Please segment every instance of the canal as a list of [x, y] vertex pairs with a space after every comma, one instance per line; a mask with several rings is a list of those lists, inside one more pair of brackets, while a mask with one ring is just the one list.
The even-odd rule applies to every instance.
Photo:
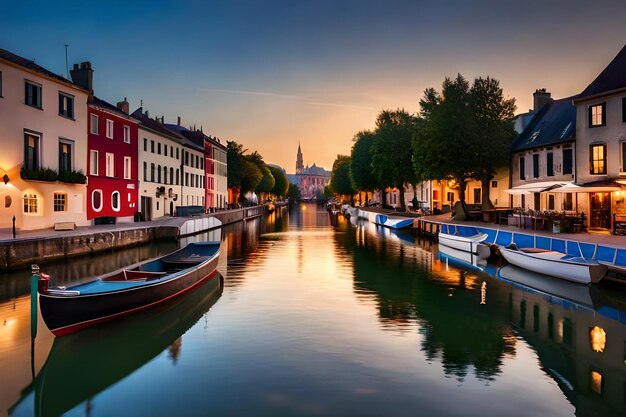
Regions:
[[[333, 416], [626, 416], [626, 292], [605, 284], [589, 288], [564, 286], [560, 294], [548, 294], [517, 283], [520, 270], [472, 267], [440, 255], [435, 244], [417, 241], [417, 237], [330, 215], [320, 205], [302, 204], [243, 223], [235, 224], [188, 240], [222, 240], [219, 275], [192, 293], [176, 301], [126, 319], [55, 339], [41, 321], [31, 350], [28, 287], [29, 271], [0, 275], [0, 416]], [[56, 283], [66, 285], [171, 251], [186, 242], [164, 242], [42, 267]]]

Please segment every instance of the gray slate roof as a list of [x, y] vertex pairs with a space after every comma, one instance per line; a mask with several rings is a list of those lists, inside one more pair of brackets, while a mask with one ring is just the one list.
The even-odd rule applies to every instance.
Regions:
[[600, 74], [580, 95], [576, 97], [576, 101], [609, 92], [626, 88], [626, 46], [624, 46], [618, 54]]
[[575, 140], [576, 124], [576, 109], [573, 103], [573, 97], [548, 102], [532, 119], [526, 128], [518, 136], [511, 146], [511, 151], [518, 151], [531, 149]]

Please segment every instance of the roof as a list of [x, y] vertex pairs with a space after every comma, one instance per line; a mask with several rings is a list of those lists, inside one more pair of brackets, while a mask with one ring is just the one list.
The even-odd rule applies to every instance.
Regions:
[[199, 131], [192, 131], [186, 128], [179, 125], [173, 124], [163, 124], [166, 128], [175, 132], [181, 136], [185, 145], [196, 149], [204, 152], [204, 134]]
[[122, 111], [116, 106], [109, 103], [97, 97], [92, 95], [88, 100], [88, 104], [108, 112], [119, 116], [137, 122], [127, 114]]
[[317, 167], [314, 163], [311, 167], [307, 167], [302, 170], [301, 171], [301, 172], [297, 174], [302, 176], [307, 175], [313, 175], [317, 176], [330, 177], [331, 173], [331, 172], [326, 170], [321, 167]]
[[586, 89], [577, 97], [577, 101], [617, 90], [624, 89], [626, 88], [626, 44], [617, 55], [592, 83], [588, 85]]
[[576, 109], [573, 103], [572, 97], [548, 102], [532, 119], [528, 125], [512, 144], [511, 151], [518, 151], [536, 148], [575, 140], [576, 124]]
[[136, 119], [140, 121], [141, 126], [151, 130], [159, 134], [168, 136], [180, 142], [183, 142], [183, 137], [176, 132], [172, 130], [167, 128], [162, 124], [156, 120], [153, 119], [143, 112], [143, 108], [139, 107], [138, 109], [133, 112], [131, 116]]
[[46, 77], [62, 82], [62, 83], [70, 85], [75, 88], [84, 91], [88, 91], [80, 86], [61, 76], [52, 72], [45, 68], [37, 64], [33, 61], [19, 56], [1, 48], [0, 49], [0, 58], [20, 66], [27, 69], [38, 73]]

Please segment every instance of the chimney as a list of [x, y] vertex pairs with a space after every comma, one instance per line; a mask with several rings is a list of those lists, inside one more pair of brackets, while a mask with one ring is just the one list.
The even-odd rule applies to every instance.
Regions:
[[533, 112], [536, 113], [540, 111], [543, 106], [552, 101], [551, 94], [550, 92], [547, 92], [545, 88], [541, 88], [536, 90], [533, 94], [533, 99], [534, 103]]
[[145, 112], [145, 116], [149, 118], [149, 112], [147, 109]]
[[161, 124], [164, 124], [164, 116], [162, 116], [161, 119]]
[[123, 101], [117, 103], [117, 108], [123, 112], [128, 115], [129, 113], [129, 104], [126, 98], [126, 96]]
[[91, 67], [91, 63], [89, 61], [85, 61], [80, 64], [74, 64], [73, 68], [70, 72], [71, 77], [73, 83], [93, 93], [93, 71]]
[[180, 126], [181, 124], [181, 118], [182, 117], [178, 116], [177, 121], [177, 125]]

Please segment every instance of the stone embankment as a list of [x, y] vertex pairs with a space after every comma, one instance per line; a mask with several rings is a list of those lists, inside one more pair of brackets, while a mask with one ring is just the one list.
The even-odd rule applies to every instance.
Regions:
[[50, 261], [77, 256], [85, 256], [99, 252], [123, 248], [146, 243], [160, 239], [174, 239], [215, 229], [225, 225], [261, 216], [267, 212], [267, 206], [257, 206], [216, 212], [201, 216], [186, 218], [169, 218], [148, 222], [93, 226], [60, 233], [51, 229], [18, 234], [17, 239], [11, 239], [5, 233], [0, 241], [0, 270], [18, 269], [27, 267], [34, 263], [40, 264]]

